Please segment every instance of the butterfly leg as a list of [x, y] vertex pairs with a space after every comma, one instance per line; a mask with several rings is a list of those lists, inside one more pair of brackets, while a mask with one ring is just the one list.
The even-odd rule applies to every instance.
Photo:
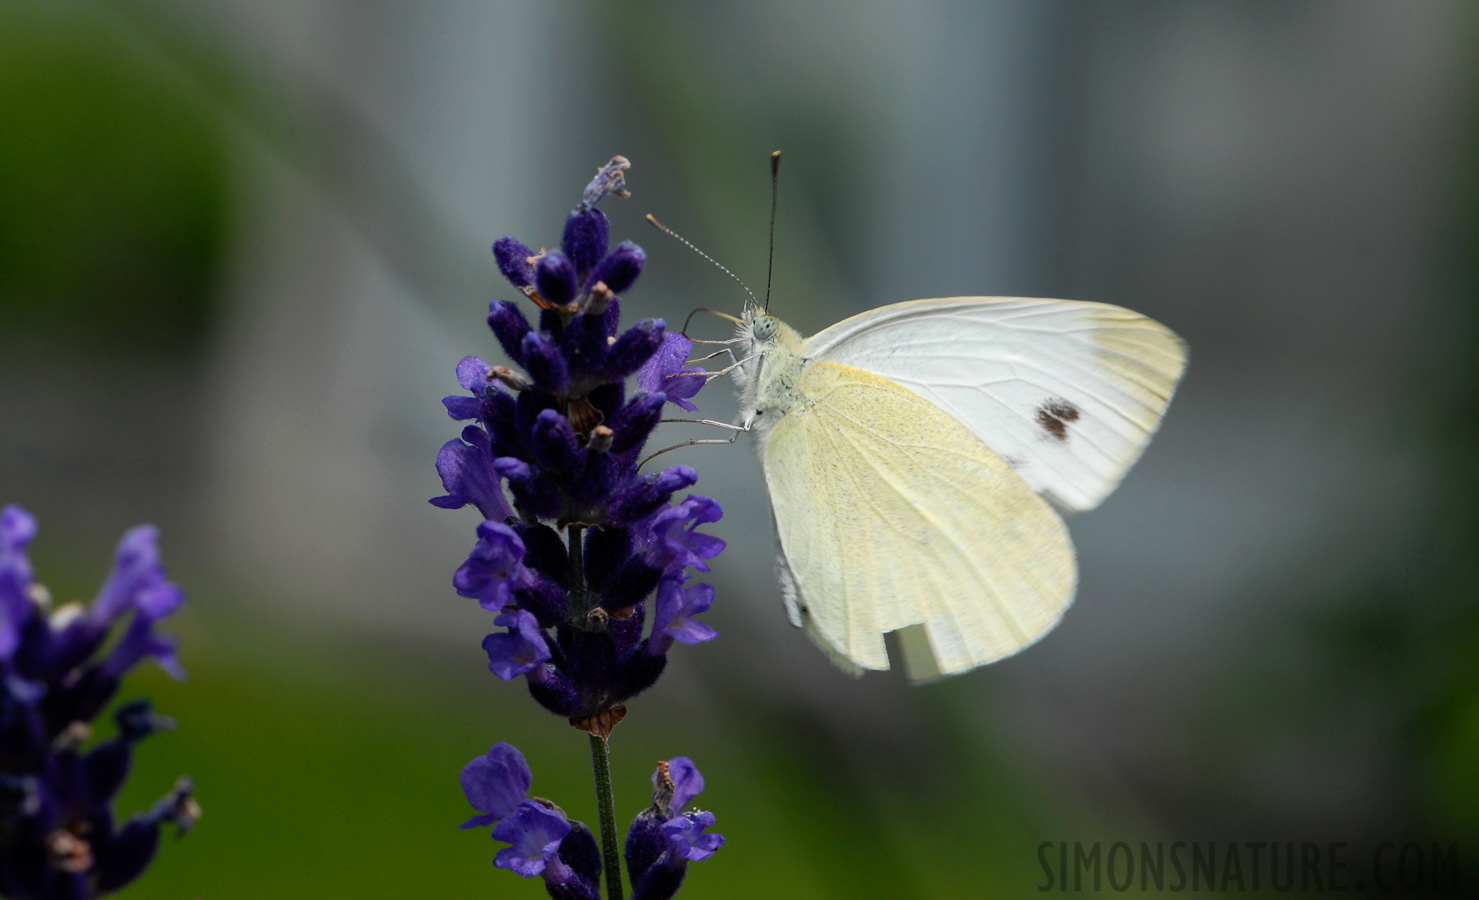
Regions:
[[655, 452], [648, 456], [638, 463], [638, 469], [654, 458], [670, 451], [690, 446], [701, 445], [733, 444], [740, 433], [748, 432], [750, 427], [704, 419], [666, 419], [661, 422], [703, 424], [732, 430], [730, 437], [726, 439], [695, 439], [676, 444]]
[[[702, 424], [731, 430], [737, 432], [742, 432], [750, 430], [745, 426], [707, 419], [661, 419], [660, 424], [670, 423], [677, 424]], [[733, 443], [733, 438], [722, 442], [729, 443]]]
[[[726, 347], [708, 355], [688, 360], [688, 363], [695, 363], [707, 361], [723, 355], [728, 355], [732, 363], [737, 361], [734, 354], [728, 347]], [[732, 342], [712, 342], [715, 343], [734, 343]]]

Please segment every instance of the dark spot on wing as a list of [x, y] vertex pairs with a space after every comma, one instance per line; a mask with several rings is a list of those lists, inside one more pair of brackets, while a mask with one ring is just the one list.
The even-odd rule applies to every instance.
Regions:
[[1067, 425], [1077, 420], [1080, 416], [1080, 410], [1071, 403], [1062, 398], [1054, 398], [1045, 402], [1037, 411], [1036, 421], [1050, 437], [1060, 442], [1066, 441], [1068, 437]]

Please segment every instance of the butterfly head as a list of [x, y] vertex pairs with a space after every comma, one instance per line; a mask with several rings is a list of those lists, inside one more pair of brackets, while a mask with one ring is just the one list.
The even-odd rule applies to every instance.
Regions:
[[[760, 306], [747, 304], [742, 316], [737, 322], [735, 337], [739, 345], [748, 347], [745, 355], [757, 359], [782, 347], [792, 351], [799, 350], [800, 336], [778, 318], [765, 312]], [[750, 369], [755, 367], [745, 366]]]
[[757, 306], [747, 307], [737, 329], [736, 338], [745, 349], [734, 375], [734, 381], [741, 400], [741, 424], [747, 429], [756, 428], [763, 441], [771, 428], [796, 400], [796, 386], [805, 363], [802, 353], [804, 341], [795, 330]]
[[780, 320], [774, 316], [767, 314], [762, 314], [754, 319], [750, 326], [751, 337], [755, 342], [763, 344], [772, 342], [782, 326]]

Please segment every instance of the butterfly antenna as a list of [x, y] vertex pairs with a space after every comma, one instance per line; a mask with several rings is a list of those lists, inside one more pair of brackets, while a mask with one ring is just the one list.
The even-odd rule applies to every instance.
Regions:
[[759, 301], [745, 283], [741, 280], [735, 274], [683, 237], [664, 225], [651, 214], [647, 214], [645, 218], [654, 226], [667, 235], [677, 240], [694, 252], [721, 270], [738, 284], [748, 295], [752, 304], [759, 307]]
[[777, 150], [772, 153], [771, 160], [772, 200], [769, 229], [769, 252], [767, 270], [767, 277], [764, 308], [768, 313], [768, 307], [771, 291], [773, 268], [776, 218], [778, 194], [778, 175], [781, 156], [781, 151]]

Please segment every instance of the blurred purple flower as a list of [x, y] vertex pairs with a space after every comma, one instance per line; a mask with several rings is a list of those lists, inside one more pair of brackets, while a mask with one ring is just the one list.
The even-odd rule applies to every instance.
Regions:
[[[116, 708], [117, 735], [83, 750], [93, 720], [113, 698], [126, 672], [150, 656], [171, 674], [183, 678], [172, 637], [155, 632], [155, 625], [183, 605], [184, 593], [166, 579], [158, 550], [158, 533], [151, 525], [131, 529], [120, 542], [112, 571], [89, 610], [76, 603], [51, 611], [48, 591], [35, 581], [27, 554], [36, 532], [36, 520], [17, 505], [0, 509], [0, 774], [0, 896], [81, 900], [115, 892], [141, 875], [156, 855], [161, 824], [173, 822], [183, 833], [199, 815], [190, 779], [183, 779], [149, 811], [133, 816], [118, 828], [112, 806], [131, 769], [134, 745], [155, 732], [173, 728], [174, 722], [154, 714], [147, 701], [135, 701]], [[124, 635], [105, 651], [116, 625], [128, 619]]]

